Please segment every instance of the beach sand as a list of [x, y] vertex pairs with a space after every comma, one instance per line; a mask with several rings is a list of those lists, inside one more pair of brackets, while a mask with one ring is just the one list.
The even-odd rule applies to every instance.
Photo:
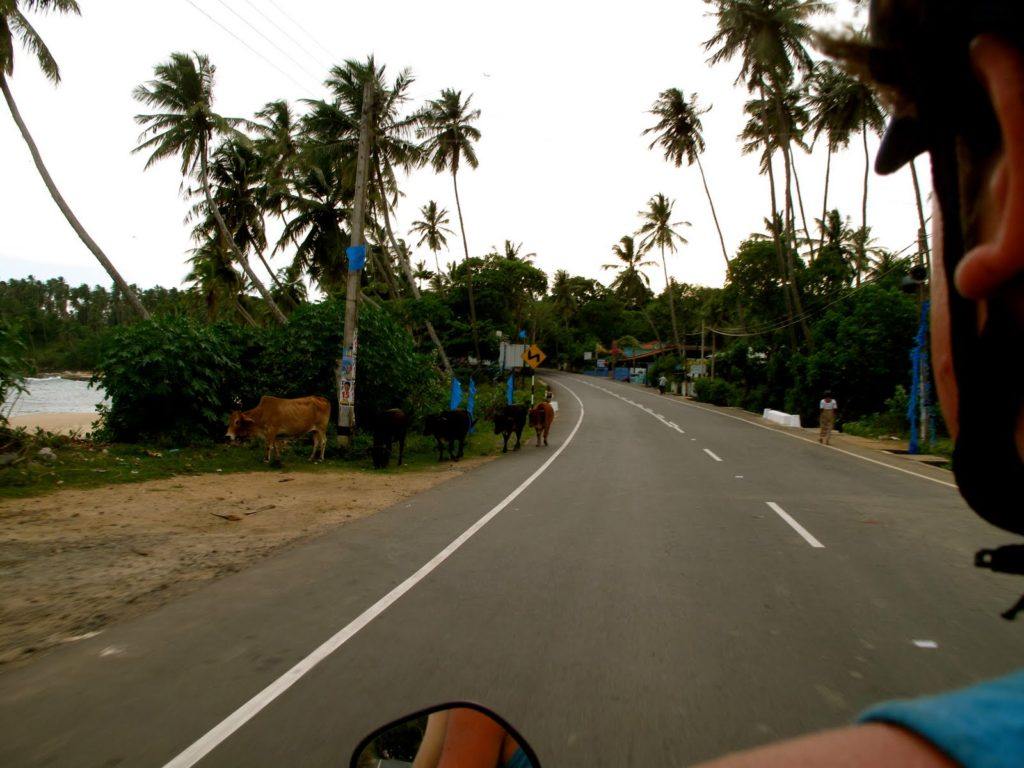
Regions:
[[96, 412], [87, 413], [52, 412], [50, 413], [34, 413], [12, 416], [9, 420], [12, 427], [24, 427], [31, 432], [39, 428], [49, 432], [67, 434], [77, 432], [83, 435], [94, 430], [94, 424], [100, 418]]

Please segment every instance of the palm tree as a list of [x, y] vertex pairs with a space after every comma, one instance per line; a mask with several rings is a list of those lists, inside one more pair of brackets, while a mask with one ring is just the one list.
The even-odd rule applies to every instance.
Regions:
[[191, 268], [185, 279], [201, 296], [205, 305], [208, 319], [212, 320], [216, 317], [222, 305], [230, 305], [249, 325], [256, 326], [256, 321], [241, 303], [240, 296], [244, 295], [244, 277], [238, 273], [232, 265], [228, 252], [219, 233], [215, 231], [204, 238], [193, 251], [189, 261]]
[[[741, 56], [741, 67], [736, 82], [744, 82], [749, 91], [758, 93], [761, 104], [757, 109], [763, 129], [776, 133], [776, 144], [768, 154], [768, 170], [775, 147], [782, 151], [786, 173], [787, 213], [783, 228], [790, 231], [789, 213], [792, 209], [790, 194], [792, 123], [787, 106], [795, 75], [812, 71], [813, 63], [805, 45], [813, 33], [808, 19], [828, 8], [827, 3], [816, 0], [704, 0], [716, 8], [711, 14], [716, 20], [716, 33], [704, 43], [705, 50], [712, 53], [708, 63], [715, 64]], [[779, 260], [789, 263], [790, 292], [797, 311], [802, 316], [789, 245], [784, 248], [776, 236], [776, 247]], [[811, 338], [806, 323], [802, 323], [806, 342], [810, 344]], [[774, 114], [774, 120], [767, 120], [769, 106]]]
[[664, 149], [664, 157], [680, 168], [684, 160], [691, 166], [697, 164], [713, 219], [719, 237], [723, 257], [728, 268], [729, 258], [714, 204], [701, 163], [700, 156], [706, 148], [700, 116], [709, 112], [711, 107], [700, 109], [697, 94], [693, 94], [689, 101], [679, 88], [670, 88], [661, 93], [649, 112], [659, 119], [655, 125], [645, 130], [644, 135], [654, 133], [656, 137], [649, 146], [650, 150], [659, 145]]
[[816, 136], [823, 131], [827, 134], [830, 160], [832, 151], [841, 146], [847, 146], [852, 135], [859, 131], [862, 135], [865, 159], [862, 204], [862, 229], [867, 227], [868, 184], [870, 175], [870, 155], [868, 147], [868, 132], [880, 133], [884, 125], [884, 113], [874, 90], [860, 80], [832, 65], [821, 65], [811, 79], [811, 89], [808, 103], [812, 111], [812, 124]]
[[503, 249], [503, 257], [508, 260], [517, 260], [532, 264], [532, 259], [536, 257], [536, 253], [532, 252], [524, 255], [520, 255], [523, 244], [522, 242], [516, 243], [510, 240], [505, 239]]
[[446, 226], [450, 223], [447, 210], [443, 208], [439, 209], [436, 202], [432, 200], [420, 208], [421, 219], [413, 222], [410, 231], [410, 235], [420, 235], [415, 247], [421, 247], [425, 244], [433, 254], [435, 259], [436, 272], [439, 276], [442, 272], [437, 255], [440, 250], [447, 247], [447, 234], [455, 234]]
[[618, 243], [612, 247], [612, 253], [618, 259], [618, 263], [603, 264], [602, 269], [619, 271], [610, 286], [615, 293], [626, 302], [627, 307], [635, 307], [641, 312], [651, 328], [655, 338], [661, 346], [660, 336], [649, 314], [644, 307], [651, 295], [649, 275], [642, 271], [645, 267], [654, 266], [656, 262], [644, 260], [642, 251], [638, 250], [633, 236], [627, 235], [622, 237]]
[[423, 149], [425, 156], [436, 172], [451, 172], [464, 250], [471, 329], [476, 358], [481, 359], [477, 328], [472, 273], [457, 182], [458, 171], [463, 161], [473, 170], [479, 165], [474, 145], [481, 137], [481, 132], [472, 124], [480, 117], [480, 110], [470, 109], [471, 95], [463, 100], [461, 91], [444, 88], [439, 98], [429, 101], [420, 115], [419, 137], [424, 140]]
[[685, 357], [685, 352], [680, 340], [675, 308], [674, 281], [669, 277], [665, 253], [666, 247], [675, 254], [677, 243], [684, 244], [688, 241], [672, 228], [681, 225], [690, 226], [689, 222], [684, 221], [672, 222], [674, 202], [659, 192], [648, 200], [648, 209], [639, 212], [643, 222], [637, 234], [643, 235], [639, 248], [640, 252], [644, 253], [656, 246], [660, 249], [661, 257], [668, 295], [675, 346], [678, 354]]
[[[803, 147], [801, 135], [804, 115], [800, 105], [801, 98], [798, 91], [791, 88], [785, 96], [753, 99], [744, 106], [749, 119], [739, 137], [744, 141], [743, 150], [745, 154], [761, 150], [760, 163], [761, 172], [768, 174], [771, 200], [772, 216], [769, 222], [781, 274], [785, 275], [788, 289], [785, 293], [788, 317], [791, 323], [798, 315], [805, 340], [810, 340], [810, 332], [803, 315], [802, 301], [797, 283], [794, 260], [795, 232], [790, 182], [789, 145], [794, 140]], [[777, 201], [773, 157], [776, 151], [782, 151], [786, 171], [784, 212], [780, 215]], [[782, 103], [782, 109], [776, 108], [778, 102]], [[809, 232], [805, 232], [809, 241]]]
[[[264, 215], [269, 188], [265, 178], [264, 157], [255, 150], [252, 143], [242, 138], [232, 137], [223, 142], [212, 154], [209, 171], [214, 200], [239, 250], [244, 253], [255, 252], [277, 288], [280, 288], [276, 274], [264, 256], [267, 244]], [[201, 219], [200, 228], [217, 229], [217, 223], [206, 209], [205, 196], [193, 206], [192, 215]], [[279, 206], [280, 188], [275, 193], [275, 207]]]
[[[814, 70], [808, 79], [808, 89], [806, 99], [814, 141], [822, 134], [826, 136], [827, 157], [822, 208], [822, 222], [827, 218], [831, 163], [833, 154], [848, 145], [851, 137], [850, 122], [843, 109], [844, 103], [840, 96], [844, 89], [845, 73], [830, 62], [823, 62], [816, 65]], [[820, 243], [824, 243], [825, 232], [823, 228]]]
[[562, 320], [565, 330], [569, 329], [569, 321], [577, 307], [576, 297], [572, 289], [571, 278], [570, 274], [565, 270], [560, 269], [555, 272], [551, 286], [551, 296], [556, 316]]
[[40, 152], [18, 108], [8, 82], [14, 71], [15, 38], [34, 56], [44, 75], [55, 84], [60, 82], [60, 70], [48, 48], [19, 6], [32, 11], [80, 14], [76, 0], [0, 0], [0, 87], [12, 116], [29, 150], [36, 168], [53, 200], [79, 238], [100, 263], [137, 314], [144, 319], [149, 319], [149, 314], [136, 293], [123, 278], [110, 260], [81, 224], [56, 186], [45, 165]]
[[135, 99], [160, 111], [153, 114], [136, 116], [136, 121], [145, 127], [139, 138], [139, 144], [134, 151], [152, 150], [146, 168], [167, 157], [180, 154], [182, 158], [182, 176], [193, 176], [198, 172], [207, 206], [232, 254], [263, 298], [275, 319], [282, 323], [288, 323], [270, 292], [252, 269], [247, 257], [236, 245], [213, 197], [209, 176], [209, 159], [212, 142], [217, 135], [238, 136], [236, 126], [244, 124], [242, 119], [224, 117], [214, 112], [212, 106], [215, 69], [207, 56], [197, 53], [193, 55], [178, 52], [171, 54], [170, 60], [154, 67], [154, 79], [137, 87], [133, 94]]
[[337, 165], [325, 152], [312, 149], [304, 153], [288, 189], [282, 193], [281, 206], [285, 216], [284, 228], [274, 252], [291, 244], [296, 247], [293, 264], [295, 268], [307, 274], [328, 294], [336, 293], [343, 287], [345, 270], [344, 253], [350, 242], [349, 232], [345, 229], [352, 200], [352, 187], [344, 181]]

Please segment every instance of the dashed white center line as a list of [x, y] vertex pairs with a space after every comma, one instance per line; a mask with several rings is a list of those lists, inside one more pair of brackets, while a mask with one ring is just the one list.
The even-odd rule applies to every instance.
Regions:
[[721, 462], [724, 460], [709, 449], [703, 448], [704, 452], [717, 462]]
[[777, 503], [769, 501], [767, 505], [774, 511], [798, 533], [809, 544], [814, 548], [824, 548], [824, 545], [819, 541], [782, 508]]

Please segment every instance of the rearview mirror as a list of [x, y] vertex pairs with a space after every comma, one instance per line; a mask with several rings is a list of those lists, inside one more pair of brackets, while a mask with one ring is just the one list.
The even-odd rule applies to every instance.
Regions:
[[375, 730], [361, 741], [353, 753], [349, 768], [541, 768], [533, 750], [512, 726], [494, 712], [480, 705], [462, 702], [456, 702], [436, 706], [414, 713]]

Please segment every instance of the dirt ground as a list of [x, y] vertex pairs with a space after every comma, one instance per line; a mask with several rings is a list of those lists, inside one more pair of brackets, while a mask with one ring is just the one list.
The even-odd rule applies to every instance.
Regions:
[[488, 459], [469, 459], [458, 464], [388, 475], [356, 470], [333, 474], [304, 474], [250, 473], [183, 477], [87, 490], [69, 490], [41, 497], [0, 502], [0, 667], [29, 660], [44, 649], [90, 636], [111, 623], [154, 608], [301, 539], [376, 512], [475, 467]]

